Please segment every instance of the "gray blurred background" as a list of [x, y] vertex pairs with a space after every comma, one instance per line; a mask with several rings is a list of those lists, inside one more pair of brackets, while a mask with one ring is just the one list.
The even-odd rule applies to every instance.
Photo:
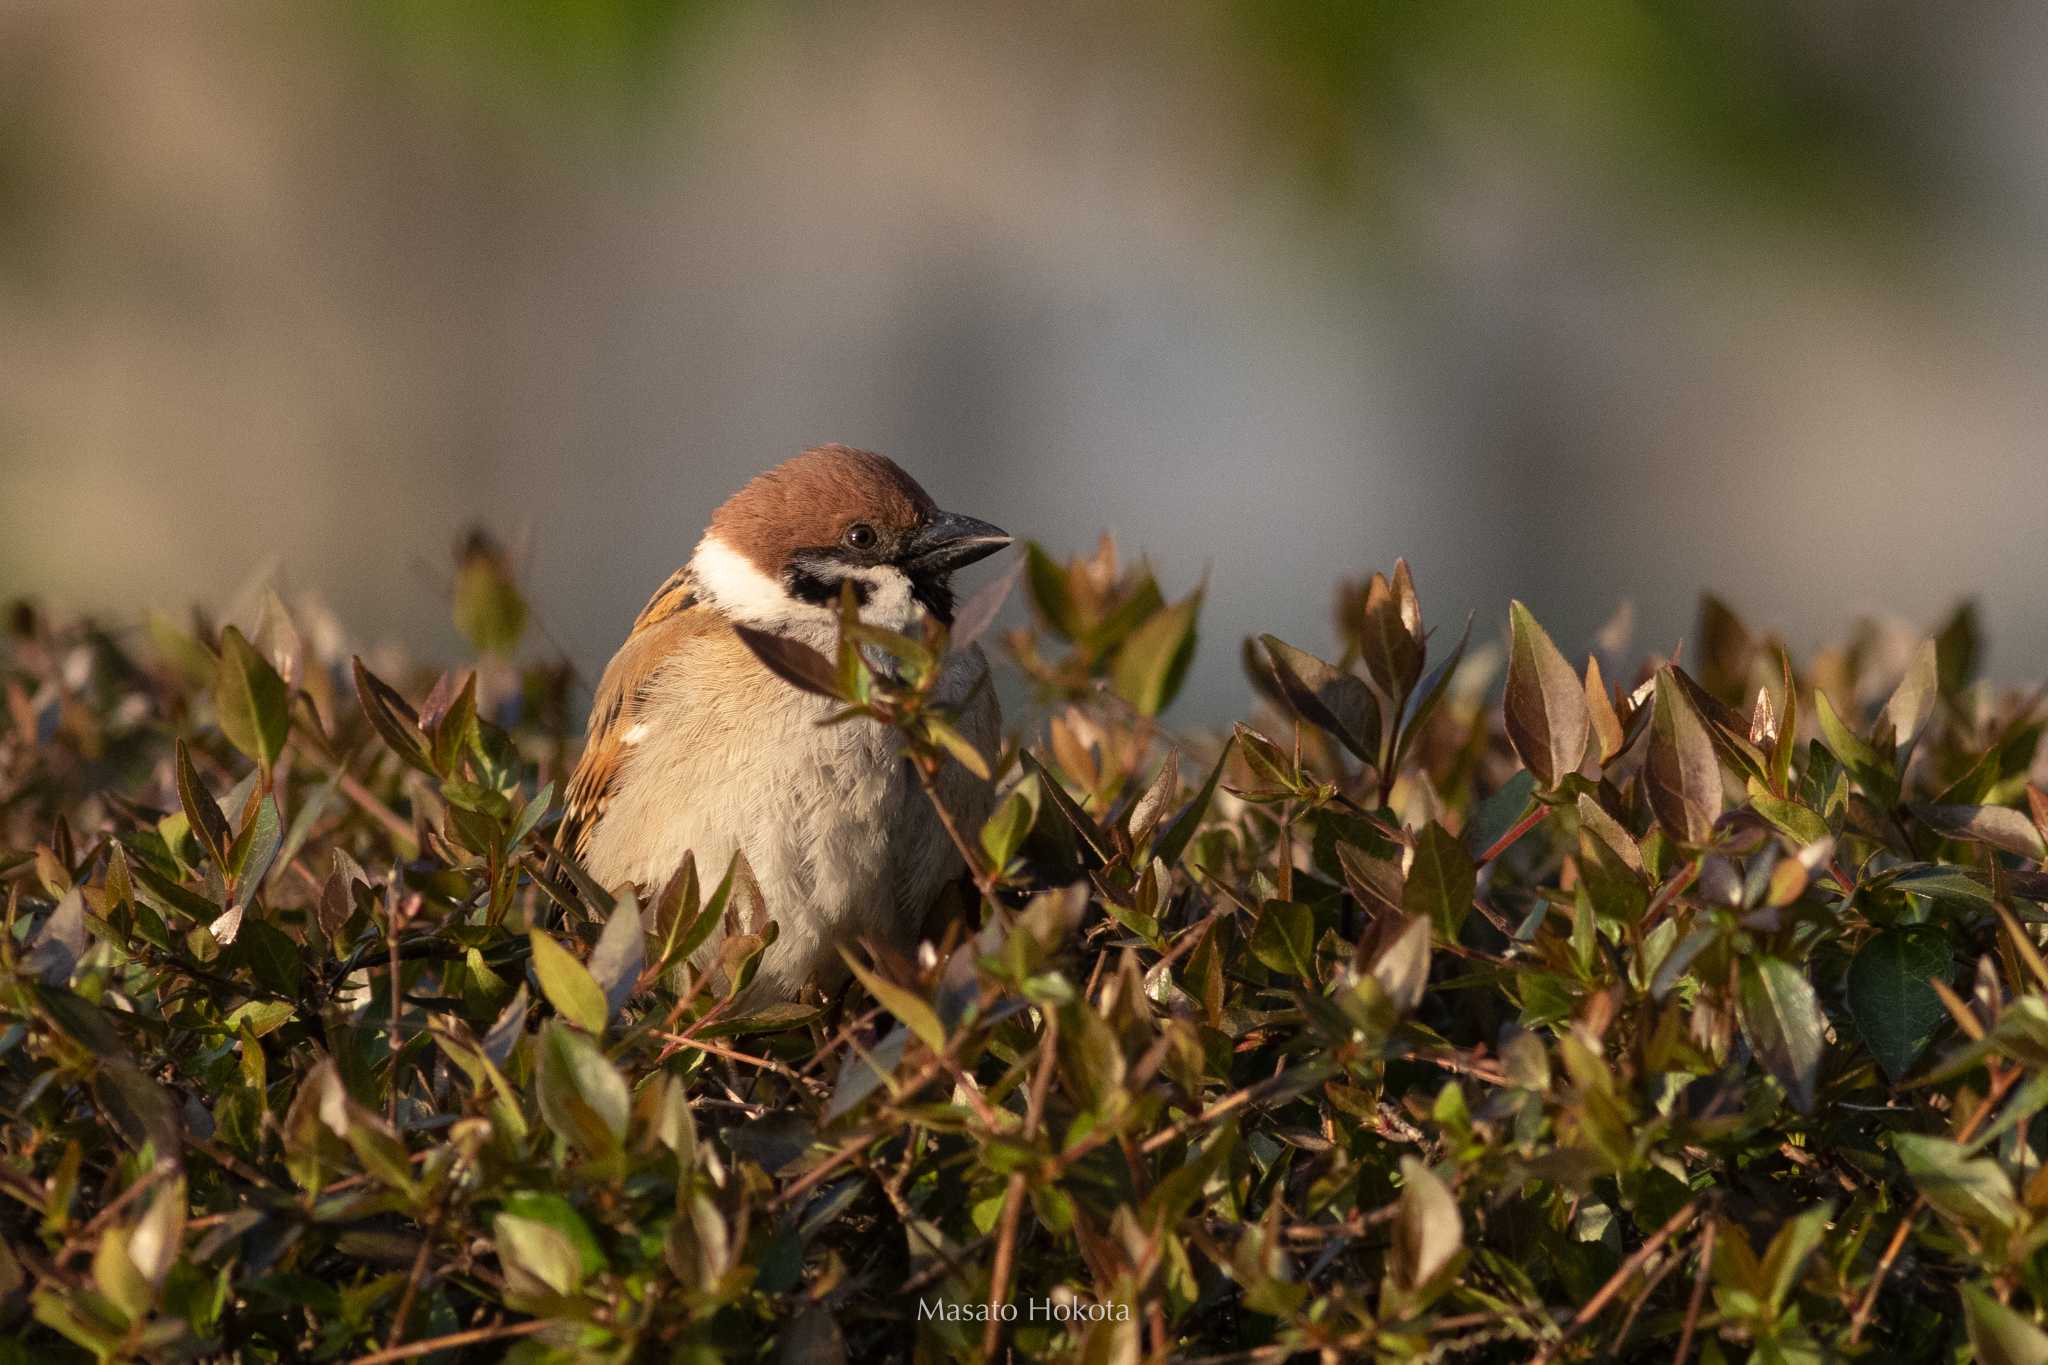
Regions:
[[1107, 528], [1155, 562], [1170, 596], [1211, 574], [1203, 649], [1182, 715], [1218, 719], [1242, 706], [1235, 640], [1258, 629], [1325, 646], [1331, 580], [1409, 557], [1435, 623], [1476, 608], [1488, 636], [1522, 596], [1571, 653], [1626, 596], [1645, 645], [1669, 646], [1706, 587], [1803, 645], [1872, 610], [1929, 625], [1958, 596], [1978, 596], [1999, 675], [2044, 673], [2042, 368], [2048, 289], [2048, 7], [2035, 3], [1330, 3], [1325, 0], [1022, 5], [365, 0], [267, 5], [0, 0], [0, 590], [135, 620], [147, 606], [228, 601], [255, 574], [325, 596], [355, 639], [453, 653], [444, 592], [459, 532], [481, 518], [512, 542], [548, 637], [593, 671], [728, 490], [803, 444], [835, 439], [892, 452], [943, 502], [1073, 552]]

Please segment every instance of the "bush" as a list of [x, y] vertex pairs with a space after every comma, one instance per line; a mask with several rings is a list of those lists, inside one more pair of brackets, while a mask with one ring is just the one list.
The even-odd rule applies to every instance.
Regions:
[[[1507, 615], [1504, 704], [1489, 702], [1501, 654], [1427, 632], [1407, 569], [1339, 592], [1334, 663], [1265, 636], [1245, 648], [1261, 711], [1229, 736], [1176, 738], [1159, 722], [1192, 653], [1199, 597], [1169, 604], [1143, 568], [1026, 556], [1033, 623], [1002, 643], [1043, 705], [1023, 747], [979, 756], [949, 729], [920, 682], [943, 639], [868, 638], [903, 661], [901, 683], [875, 676], [860, 653], [773, 652], [783, 675], [902, 731], [914, 761], [982, 763], [1009, 791], [983, 829], [961, 831], [975, 874], [915, 962], [865, 954], [844, 997], [752, 1008], [709, 982], [743, 982], [774, 925], [744, 867], [695, 869], [637, 899], [546, 868], [571, 695], [564, 669], [512, 665], [526, 610], [487, 541], [475, 541], [457, 580], [457, 617], [482, 659], [437, 682], [331, 655], [332, 629], [271, 599], [250, 630], [158, 621], [136, 640], [16, 610], [4, 664], [9, 723], [0, 753], [7, 931], [0, 939], [0, 1323], [8, 1358], [466, 1359], [855, 1358], [1593, 1359], [2048, 1359], [2048, 1178], [2038, 1156], [2048, 1089], [2048, 972], [2040, 947], [2048, 802], [2030, 782], [2044, 708], [1972, 680], [1975, 632], [1967, 610], [1918, 647], [1870, 626], [1803, 669], [1711, 599], [1685, 665], [1626, 666], [1613, 639], [1579, 671], [1519, 603]], [[717, 975], [680, 965], [723, 922], [734, 928]], [[957, 633], [983, 629], [996, 597], [966, 603]]]

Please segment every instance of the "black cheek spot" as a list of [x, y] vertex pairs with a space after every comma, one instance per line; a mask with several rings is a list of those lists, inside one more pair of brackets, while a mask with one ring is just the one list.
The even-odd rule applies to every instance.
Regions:
[[859, 579], [838, 580], [829, 579], [803, 566], [793, 564], [785, 573], [785, 584], [791, 595], [801, 601], [814, 605], [832, 605], [838, 602], [842, 582], [851, 582], [857, 605], [865, 606], [870, 596], [870, 587]]

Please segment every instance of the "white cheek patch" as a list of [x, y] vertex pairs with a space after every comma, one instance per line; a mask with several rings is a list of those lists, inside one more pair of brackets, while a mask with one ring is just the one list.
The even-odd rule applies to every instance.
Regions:
[[651, 733], [650, 725], [644, 721], [633, 725], [621, 735], [621, 744], [630, 745], [638, 744]]
[[690, 564], [699, 590], [732, 619], [760, 629], [785, 628], [794, 625], [830, 624], [837, 619], [832, 611], [793, 599], [781, 584], [716, 535], [708, 534], [700, 541]]
[[[792, 597], [784, 585], [715, 535], [706, 534], [693, 554], [691, 568], [698, 590], [730, 618], [755, 628], [775, 631], [809, 641], [821, 649], [830, 649], [836, 640], [839, 616], [836, 603], [814, 604]], [[900, 633], [913, 629], [922, 613], [909, 576], [894, 565], [849, 568], [845, 575], [865, 587], [866, 599], [859, 611], [864, 623]]]
[[866, 624], [902, 633], [909, 630], [916, 622], [920, 613], [909, 577], [900, 568], [885, 566], [849, 570], [849, 576], [868, 587], [867, 600], [860, 610], [860, 618]]

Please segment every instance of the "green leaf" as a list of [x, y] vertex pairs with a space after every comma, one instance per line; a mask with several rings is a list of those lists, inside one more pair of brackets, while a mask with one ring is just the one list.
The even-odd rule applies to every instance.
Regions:
[[1525, 769], [1515, 773], [1498, 789], [1480, 802], [1463, 831], [1464, 846], [1475, 859], [1483, 857], [1527, 815], [1536, 804], [1534, 774]]
[[225, 871], [233, 835], [225, 816], [196, 771], [188, 748], [182, 738], [175, 743], [174, 760], [176, 783], [181, 805], [192, 833], [216, 867]]
[[274, 796], [265, 796], [257, 801], [252, 813], [227, 853], [225, 869], [233, 878], [238, 898], [246, 900], [252, 897], [269, 871], [283, 844], [282, 822]]
[[1848, 971], [1846, 997], [1857, 1031], [1886, 1074], [1895, 1082], [1904, 1075], [1927, 1045], [1946, 1012], [1929, 981], [1937, 978], [1947, 983], [1952, 970], [1951, 948], [1946, 933], [1933, 924], [1894, 927], [1877, 933], [1858, 950]]
[[1669, 664], [1658, 671], [1649, 745], [1644, 768], [1644, 781], [1650, 805], [1666, 835], [1681, 844], [1697, 846], [1709, 841], [1723, 804], [1722, 772], [1706, 724]]
[[1886, 880], [1893, 889], [1925, 897], [1938, 902], [1989, 909], [1996, 899], [1985, 879], [1968, 868], [1934, 864], [1914, 864], [1886, 873]]
[[1152, 852], [1155, 858], [1171, 866], [1179, 862], [1210, 807], [1236, 738], [1235, 734], [1225, 739], [1216, 761], [1202, 787], [1160, 838]]
[[1627, 924], [1636, 923], [1648, 906], [1647, 876], [1638, 845], [1632, 836], [1588, 794], [1578, 796], [1580, 873], [1597, 914]]
[[517, 1190], [508, 1195], [503, 1202], [504, 1212], [547, 1225], [563, 1235], [576, 1250], [581, 1272], [586, 1275], [601, 1273], [608, 1265], [601, 1245], [585, 1220], [568, 1199], [552, 1191]]
[[1774, 1237], [1762, 1259], [1759, 1278], [1773, 1309], [1781, 1307], [1799, 1280], [1810, 1257], [1821, 1245], [1834, 1210], [1832, 1204], [1824, 1204], [1805, 1211], [1786, 1221]]
[[2000, 1303], [1980, 1286], [1971, 1284], [1962, 1286], [1961, 1293], [1968, 1336], [1977, 1365], [2035, 1365], [2048, 1360], [2048, 1335], [2021, 1314]]
[[276, 1030], [293, 1017], [296, 1008], [290, 1003], [282, 1001], [252, 1001], [244, 1003], [231, 1012], [223, 1023], [229, 1031], [238, 1031], [245, 1026], [253, 1037], [261, 1038]]
[[2032, 763], [2044, 727], [2042, 721], [2029, 721], [2023, 713], [1964, 775], [1939, 794], [1936, 801], [1941, 804], [1999, 804], [2017, 797]]
[[966, 770], [984, 782], [990, 781], [991, 771], [987, 759], [973, 743], [949, 723], [935, 715], [928, 714], [923, 718], [927, 734], [938, 742]]
[[1255, 957], [1272, 970], [1312, 982], [1316, 979], [1312, 961], [1314, 925], [1311, 908], [1303, 903], [1274, 900], [1267, 902], [1253, 931], [1250, 946]]
[[270, 663], [231, 625], [222, 632], [222, 647], [215, 680], [214, 697], [219, 728], [232, 744], [266, 771], [274, 765], [281, 752], [289, 729], [289, 689]]
[[590, 1035], [550, 1021], [542, 1027], [539, 1042], [538, 1100], [544, 1119], [558, 1136], [599, 1160], [615, 1158], [622, 1151], [629, 1118], [630, 1097], [625, 1080]]
[[2015, 1227], [2022, 1215], [2012, 1182], [1998, 1162], [1988, 1157], [1970, 1158], [1965, 1148], [1947, 1139], [1912, 1133], [1894, 1133], [1891, 1145], [1919, 1190], [1937, 1210], [1979, 1234]]
[[1747, 958], [1741, 965], [1737, 1009], [1738, 1019], [1754, 1053], [1785, 1088], [1796, 1109], [1805, 1114], [1813, 1111], [1824, 1048], [1825, 1017], [1812, 987], [1797, 967], [1779, 957]]
[[1455, 1196], [1425, 1163], [1409, 1155], [1401, 1158], [1402, 1188], [1396, 1217], [1390, 1267], [1394, 1283], [1405, 1291], [1413, 1292], [1429, 1285], [1458, 1262], [1463, 1248], [1463, 1219]]
[[1800, 803], [1771, 796], [1753, 786], [1750, 790], [1750, 806], [1771, 825], [1802, 846], [1814, 844], [1828, 837], [1830, 831], [1826, 821], [1819, 815]]
[[1416, 833], [1412, 860], [1402, 895], [1402, 907], [1406, 914], [1427, 917], [1445, 943], [1455, 943], [1466, 917], [1472, 909], [1477, 880], [1477, 866], [1458, 839], [1433, 820]]
[[576, 1245], [561, 1229], [542, 1219], [502, 1212], [492, 1219], [493, 1236], [509, 1292], [528, 1301], [572, 1294], [580, 1286], [583, 1276], [582, 1260]]
[[476, 531], [465, 546], [455, 578], [453, 608], [454, 623], [467, 641], [479, 652], [509, 657], [516, 649], [527, 625], [528, 607], [515, 582], [502, 552], [488, 536]]
[[943, 1051], [945, 1044], [945, 1031], [937, 1013], [928, 1001], [909, 989], [889, 981], [865, 967], [847, 949], [841, 948], [840, 953], [854, 975], [873, 997], [920, 1039], [935, 1051]]
[[433, 764], [427, 739], [419, 728], [417, 714], [398, 692], [368, 671], [359, 657], [353, 659], [353, 677], [359, 702], [368, 720], [388, 747], [412, 767], [433, 776], [440, 776]]
[[[436, 770], [451, 775], [459, 771], [462, 754], [478, 741], [478, 718], [476, 700], [477, 674], [473, 671], [466, 675], [465, 681], [446, 710], [432, 722], [432, 754]], [[509, 812], [502, 810], [489, 810], [490, 814], [501, 816]], [[499, 795], [499, 804], [504, 805], [504, 798]]]
[[274, 925], [246, 912], [236, 938], [233, 951], [250, 969], [257, 981], [272, 991], [289, 998], [298, 995], [303, 967], [298, 944], [288, 935]]
[[603, 994], [607, 1022], [616, 1016], [633, 994], [645, 963], [646, 936], [636, 897], [629, 890], [618, 898], [592, 951], [587, 967], [588, 975]]
[[543, 993], [565, 1020], [594, 1035], [602, 1035], [608, 1018], [608, 1008], [605, 993], [582, 963], [552, 937], [537, 929], [528, 933], [532, 948], [532, 963]]
[[1511, 641], [1504, 707], [1506, 733], [1514, 750], [1542, 788], [1552, 791], [1564, 777], [1576, 772], [1584, 759], [1592, 725], [1581, 680], [1522, 602], [1515, 601], [1510, 604]]
[[979, 833], [980, 844], [989, 861], [989, 866], [1000, 872], [1007, 867], [1023, 845], [1037, 817], [1040, 791], [1039, 780], [1035, 774], [1028, 774], [1011, 789], [984, 823]]
[[1029, 592], [1033, 604], [1047, 624], [1069, 641], [1079, 638], [1084, 628], [1068, 586], [1066, 570], [1035, 541], [1025, 545], [1025, 559]]
[[1156, 613], [1131, 633], [1117, 651], [1110, 671], [1112, 689], [1145, 716], [1156, 716], [1170, 704], [1184, 680], [1196, 644], [1196, 624], [1204, 594], [1199, 589], [1181, 601]]
[[1857, 783], [1873, 801], [1888, 807], [1896, 801], [1898, 790], [1897, 777], [1884, 762], [1874, 747], [1859, 737], [1837, 712], [1826, 694], [1816, 689], [1814, 696], [1817, 721], [1827, 746], [1849, 771]]
[[1397, 767], [1410, 749], [1417, 736], [1424, 732], [1447, 692], [1449, 684], [1457, 671], [1469, 642], [1474, 617], [1468, 613], [1460, 638], [1449, 654], [1419, 681], [1406, 718], [1399, 731], [1394, 758]]
[[1099, 861], [1106, 864], [1114, 860], [1116, 854], [1107, 834], [1029, 750], [1022, 754], [1022, 765], [1040, 777], [1043, 791]]

